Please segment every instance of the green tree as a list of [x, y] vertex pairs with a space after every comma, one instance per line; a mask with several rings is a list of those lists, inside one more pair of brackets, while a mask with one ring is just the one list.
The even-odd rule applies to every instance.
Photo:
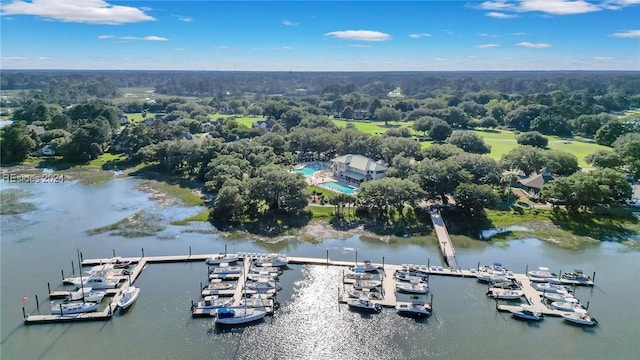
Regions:
[[357, 195], [357, 204], [358, 208], [374, 215], [377, 219], [382, 220], [390, 219], [394, 213], [399, 214], [401, 218], [404, 218], [404, 210], [405, 206], [414, 207], [419, 200], [425, 195], [422, 190], [414, 181], [388, 177], [377, 180], [369, 181], [362, 184]]
[[548, 139], [538, 131], [531, 131], [529, 132], [525, 132], [520, 134], [517, 138], [517, 143], [521, 145], [528, 145], [537, 147], [542, 148], [546, 148], [548, 144]]
[[267, 212], [276, 213], [285, 213], [294, 214], [304, 209], [307, 205], [307, 198], [304, 192], [306, 184], [303, 178], [298, 174], [290, 172], [288, 169], [273, 165], [269, 165], [258, 168], [256, 176], [248, 181], [249, 192], [251, 201], [258, 208], [260, 203], [265, 203]]
[[445, 140], [452, 134], [452, 130], [450, 125], [446, 122], [442, 120], [437, 119], [436, 121], [432, 122], [431, 127], [428, 132], [429, 136], [433, 141], [437, 142], [441, 142]]
[[557, 150], [548, 150], [544, 152], [545, 162], [545, 166], [546, 166], [552, 169], [554, 173], [563, 176], [571, 175], [579, 170], [578, 162], [577, 158], [573, 154]]
[[611, 146], [615, 140], [626, 133], [630, 132], [629, 126], [622, 122], [617, 120], [614, 120], [604, 124], [601, 128], [597, 130], [596, 135], [596, 143], [607, 146]]
[[490, 153], [490, 146], [484, 143], [483, 139], [474, 133], [469, 131], [456, 131], [448, 138], [446, 142], [450, 144], [454, 145], [462, 149], [466, 152], [481, 154]]
[[35, 149], [37, 144], [29, 135], [25, 122], [21, 121], [17, 121], [10, 125], [0, 129], [0, 161], [4, 164], [9, 164], [24, 161], [30, 152]]
[[488, 185], [482, 185], [465, 183], [460, 185], [453, 191], [453, 197], [456, 203], [456, 206], [467, 213], [474, 214], [481, 212], [484, 208], [493, 206], [497, 203], [498, 197], [492, 186]]
[[247, 202], [246, 199], [247, 194], [243, 189], [242, 183], [236, 180], [229, 180], [221, 187], [215, 198], [213, 206], [213, 211], [212, 215], [215, 220], [232, 221], [240, 220], [246, 213]]
[[623, 164], [623, 160], [616, 152], [607, 150], [599, 150], [590, 154], [585, 157], [585, 161], [590, 164], [597, 168], [604, 168], [619, 169]]
[[542, 149], [531, 146], [518, 146], [510, 151], [501, 158], [500, 163], [501, 167], [506, 170], [519, 170], [525, 173], [527, 176], [539, 170], [546, 165], [545, 153]]
[[401, 115], [400, 111], [388, 106], [387, 106], [376, 109], [374, 114], [377, 120], [380, 120], [385, 122], [385, 126], [388, 126], [388, 122], [391, 121], [398, 121], [401, 119]]

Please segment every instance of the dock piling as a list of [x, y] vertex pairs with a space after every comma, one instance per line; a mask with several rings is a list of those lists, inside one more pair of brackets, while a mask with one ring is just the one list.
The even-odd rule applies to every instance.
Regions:
[[116, 249], [112, 249], [112, 253], [114, 258], [116, 257], [115, 250]]
[[141, 248], [142, 259], [143, 257], [144, 259], [144, 248]]
[[75, 269], [74, 262], [73, 260], [71, 261], [72, 267], [72, 274], [75, 275]]
[[[82, 252], [80, 252], [80, 256], [81, 262], [84, 261]], [[82, 264], [78, 265], [81, 266], [81, 265]]]
[[479, 271], [480, 265], [480, 261], [478, 261], [476, 270]]
[[427, 268], [430, 268], [430, 258], [428, 258], [427, 261]]
[[329, 263], [329, 251], [327, 247], [326, 252], [326, 264], [328, 267]]
[[26, 319], [27, 315], [26, 317], [26, 312], [24, 306], [22, 307], [23, 319]]
[[355, 265], [356, 267], [358, 262], [357, 258], [358, 260], [358, 254], [356, 249], [355, 254]]
[[227, 253], [227, 244], [225, 244], [225, 256]]
[[189, 247], [189, 257], [191, 257], [192, 253], [192, 249], [190, 245]]
[[529, 274], [528, 273], [528, 265], [527, 263], [525, 271], [525, 275]]
[[595, 285], [595, 280], [596, 272], [594, 271], [592, 278], [592, 281]]
[[39, 301], [38, 296], [39, 295], [35, 294], [36, 307], [38, 311], [40, 310], [39, 307]]
[[64, 272], [62, 268], [61, 270], [61, 274], [63, 282], [64, 280], [65, 276], [64, 278]]
[[382, 258], [382, 269], [384, 272], [385, 259], [384, 255]]
[[588, 301], [585, 308], [588, 310], [590, 302]]
[[48, 293], [51, 294], [50, 285], [49, 281], [48, 283], [47, 281]]

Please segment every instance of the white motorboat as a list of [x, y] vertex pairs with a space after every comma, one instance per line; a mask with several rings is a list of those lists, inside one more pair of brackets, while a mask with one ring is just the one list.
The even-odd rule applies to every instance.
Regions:
[[216, 296], [208, 296], [201, 301], [199, 301], [192, 306], [191, 311], [193, 312], [198, 310], [205, 311], [211, 311], [211, 310], [230, 306], [233, 302], [233, 297], [227, 297], [219, 298]]
[[366, 272], [377, 272], [379, 268], [380, 267], [372, 265], [371, 260], [364, 260], [362, 265], [357, 265], [351, 268], [352, 271], [358, 271], [358, 270]]
[[128, 260], [124, 260], [120, 257], [114, 257], [109, 260], [109, 264], [113, 265], [114, 268], [119, 269], [124, 269], [129, 267], [132, 262], [133, 261]]
[[106, 277], [102, 275], [91, 274], [91, 275], [83, 277], [71, 278], [66, 278], [64, 282], [72, 284], [78, 287], [90, 287], [95, 290], [110, 289], [115, 288], [119, 285], [119, 280], [115, 278], [110, 277]]
[[532, 307], [529, 305], [523, 304], [519, 310], [512, 310], [512, 316], [522, 319], [529, 320], [534, 320], [538, 321], [543, 319], [543, 315], [542, 313], [538, 311], [539, 312], [534, 311]]
[[506, 279], [513, 276], [512, 272], [503, 267], [501, 263], [495, 262], [491, 265], [485, 265], [481, 266], [477, 269], [476, 276], [480, 282], [487, 282], [499, 280]]
[[359, 290], [368, 289], [372, 289], [378, 287], [380, 287], [382, 283], [378, 280], [357, 280], [355, 284], [353, 285], [354, 289]]
[[274, 280], [262, 279], [258, 281], [249, 281], [245, 283], [246, 289], [253, 290], [259, 292], [265, 292], [271, 290], [280, 291], [282, 288], [281, 284]]
[[410, 303], [398, 303], [395, 307], [398, 313], [402, 315], [415, 316], [419, 316], [419, 317], [431, 315], [432, 311], [431, 305], [425, 303], [421, 301], [414, 301]]
[[123, 310], [127, 309], [134, 304], [138, 297], [141, 289], [134, 286], [129, 286], [121, 289], [121, 296], [118, 302], [118, 306]]
[[287, 265], [289, 261], [285, 255], [281, 254], [276, 254], [272, 253], [265, 256], [260, 257], [254, 261], [254, 265], [260, 267], [283, 267]]
[[266, 315], [266, 311], [258, 309], [250, 308], [246, 307], [240, 308], [231, 308], [223, 307], [217, 309], [216, 314], [215, 324], [220, 325], [241, 325], [246, 324], [257, 321], [263, 319]]
[[370, 299], [375, 300], [379, 300], [383, 298], [382, 294], [380, 292], [374, 291], [369, 291], [369, 289], [357, 290], [352, 288], [346, 291], [349, 297], [358, 299], [359, 298], [363, 296], [367, 297]]
[[424, 275], [420, 273], [414, 272], [396, 271], [395, 276], [396, 280], [401, 281], [410, 282], [415, 280], [422, 281], [428, 281], [428, 276]]
[[361, 296], [360, 298], [348, 301], [347, 304], [350, 309], [361, 311], [379, 313], [382, 309], [381, 305], [373, 303], [369, 298], [365, 296]]
[[83, 313], [97, 311], [99, 304], [95, 302], [71, 302], [69, 303], [64, 303], [60, 304], [52, 305], [51, 310], [52, 315], [67, 315]]
[[569, 290], [567, 290], [564, 286], [556, 284], [542, 283], [532, 283], [532, 285], [536, 290], [544, 292], [558, 293], [560, 294], [567, 295], [569, 294]]
[[235, 288], [236, 284], [236, 282], [211, 282], [211, 283], [203, 288], [203, 290], [229, 290]]
[[521, 290], [513, 290], [503, 289], [491, 288], [486, 294], [489, 298], [508, 300], [513, 300], [521, 298], [524, 294], [525, 293]]
[[570, 294], [564, 294], [548, 292], [545, 292], [543, 295], [544, 298], [549, 300], [552, 301], [568, 301], [571, 299], [576, 299]]
[[279, 275], [282, 273], [282, 269], [279, 267], [270, 267], [266, 266], [260, 267], [251, 266], [249, 272], [252, 273], [262, 273], [267, 272], [272, 274]]
[[251, 273], [247, 275], [247, 279], [253, 281], [268, 281], [275, 280], [278, 276], [273, 273], [265, 272], [263, 273]]
[[90, 287], [83, 287], [75, 291], [70, 293], [68, 297], [69, 301], [77, 301], [82, 300], [86, 302], [97, 302], [97, 303], [101, 302], [104, 297], [107, 293], [104, 291], [100, 291], [94, 290]]
[[228, 274], [239, 274], [243, 271], [243, 267], [239, 266], [228, 266], [228, 264], [225, 266], [221, 266], [214, 268], [210, 271], [210, 274], [221, 274], [219, 275]]
[[259, 298], [252, 298], [248, 297], [240, 300], [239, 305], [240, 306], [245, 306], [245, 305], [250, 308], [258, 308], [273, 307], [275, 301], [271, 298], [265, 298], [267, 299]]
[[551, 302], [550, 306], [553, 308], [564, 311], [580, 313], [587, 313], [587, 310], [582, 307], [576, 299], [573, 299], [575, 301], [568, 301], [572, 299], [566, 299], [565, 301], [557, 301]]
[[221, 253], [213, 256], [209, 258], [205, 261], [207, 265], [218, 265], [222, 263], [231, 263], [236, 262], [241, 259], [240, 258], [237, 254], [229, 254]]
[[549, 268], [545, 267], [538, 267], [538, 269], [536, 270], [528, 271], [527, 274], [530, 278], [536, 278], [540, 279], [549, 278], [555, 278], [557, 275], [551, 272], [550, 272]]
[[561, 282], [580, 284], [589, 284], [593, 283], [593, 279], [589, 276], [584, 274], [584, 272], [580, 269], [574, 269], [574, 271], [572, 272], [562, 273], [561, 278]]
[[361, 270], [357, 270], [359, 271], [351, 271], [344, 274], [344, 278], [346, 279], [365, 280], [372, 280], [374, 276], [374, 274], [365, 272]]
[[418, 276], [428, 276], [429, 274], [429, 270], [427, 266], [425, 265], [406, 264], [402, 264], [401, 266], [401, 270], [398, 270], [404, 272], [414, 273]]
[[400, 292], [412, 294], [425, 294], [429, 291], [428, 284], [423, 282], [414, 280], [408, 283], [404, 282], [396, 282], [396, 290]]
[[568, 312], [570, 313], [565, 313], [561, 315], [564, 320], [573, 323], [581, 325], [592, 326], [596, 325], [597, 324], [597, 320], [596, 319], [591, 317], [586, 313]]

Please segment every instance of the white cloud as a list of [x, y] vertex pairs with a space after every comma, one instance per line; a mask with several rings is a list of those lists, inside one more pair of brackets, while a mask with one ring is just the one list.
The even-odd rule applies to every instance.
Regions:
[[431, 37], [432, 35], [428, 33], [413, 33], [408, 36], [410, 37], [416, 39], [420, 38]]
[[453, 35], [454, 33], [455, 32], [445, 29], [439, 31], [442, 32], [443, 32], [449, 35]]
[[508, 2], [503, 0], [497, 0], [495, 1], [488, 1], [482, 2], [479, 6], [480, 9], [489, 10], [501, 10], [499, 11], [511, 10], [515, 8], [514, 4]]
[[490, 12], [486, 13], [486, 16], [499, 19], [510, 19], [519, 17], [518, 15], [512, 14], [508, 14], [500, 12]]
[[25, 57], [10, 56], [8, 57], [0, 57], [0, 61], [18, 61], [27, 60], [27, 58]]
[[324, 36], [334, 38], [345, 40], [368, 41], [378, 42], [390, 40], [391, 39], [391, 35], [382, 32], [367, 30], [346, 30], [344, 31], [337, 31], [325, 33]]
[[611, 10], [617, 10], [624, 7], [629, 6], [636, 5], [640, 4], [640, 0], [608, 0], [610, 1], [606, 1], [601, 4], [602, 7]]
[[102, 0], [33, 0], [29, 2], [20, 0], [14, 0], [10, 3], [3, 5], [0, 11], [1, 15], [29, 15], [67, 22], [114, 25], [137, 22], [155, 20], [152, 16], [145, 14], [145, 10], [130, 6], [112, 5]]
[[281, 46], [279, 47], [272, 47], [266, 49], [268, 50], [292, 50], [292, 47], [288, 46]]
[[[139, 40], [144, 41], [171, 41], [167, 38], [151, 35], [149, 36], [142, 37], [130, 36], [123, 36], [118, 38], [119, 40], [127, 42], [130, 41], [135, 41]], [[104, 39], [113, 38], [113, 36], [109, 36], [105, 37], [100, 37], [98, 38]]]
[[98, 38], [101, 39], [108, 39], [115, 38], [115, 36], [113, 35], [99, 35]]
[[588, 13], [602, 10], [602, 8], [598, 6], [583, 0], [522, 0], [520, 4], [520, 10], [525, 11], [537, 11], [555, 15], [564, 15]]
[[371, 45], [361, 44], [351, 44], [350, 47], [359, 48], [369, 48], [373, 47]]
[[52, 60], [53, 58], [54, 57], [45, 56], [41, 56], [36, 59], [41, 60]]
[[519, 47], [532, 48], [547, 48], [551, 47], [551, 45], [547, 43], [537, 43], [525, 42], [521, 42], [515, 45]]
[[178, 17], [178, 20], [184, 22], [191, 22], [194, 20], [190, 17]]
[[283, 19], [282, 22], [283, 25], [288, 26], [296, 27], [297, 26], [301, 23], [297, 22], [295, 22], [285, 19]]
[[142, 40], [149, 41], [169, 41], [169, 39], [167, 38], [156, 36], [147, 36], [143, 38], [142, 39]]
[[629, 31], [625, 31], [612, 34], [613, 37], [622, 38], [640, 38], [640, 30], [627, 30]]
[[515, 32], [517, 33], [512, 33], [512, 35], [517, 36], [523, 36], [528, 34], [525, 32]]
[[495, 48], [501, 46], [498, 44], [491, 43], [487, 44], [484, 44], [478, 45], [475, 47], [483, 49], [488, 48]]
[[596, 60], [611, 60], [615, 59], [614, 57], [604, 56], [595, 56], [591, 57], [591, 59]]

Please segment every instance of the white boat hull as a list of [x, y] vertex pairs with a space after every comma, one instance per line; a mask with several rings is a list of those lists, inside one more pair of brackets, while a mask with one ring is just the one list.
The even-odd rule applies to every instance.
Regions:
[[118, 301], [118, 306], [123, 310], [128, 309], [136, 301], [138, 297], [141, 289], [133, 286], [130, 286], [123, 289], [121, 298]]
[[83, 313], [96, 311], [99, 305], [98, 303], [90, 302], [86, 302], [82, 303], [73, 303], [61, 304], [52, 306], [51, 311], [53, 315], [67, 315]]
[[403, 315], [412, 316], [427, 316], [431, 315], [432, 311], [429, 305], [421, 304], [398, 304], [395, 308], [399, 314]]
[[264, 318], [266, 315], [266, 311], [259, 310], [255, 309], [233, 309], [234, 313], [233, 316], [223, 315], [223, 314], [227, 313], [220, 310], [224, 309], [229, 312], [229, 309], [223, 308], [219, 309], [218, 309], [216, 318], [215, 323], [219, 325], [241, 325], [246, 324], [257, 321]]
[[593, 318], [592, 318], [586, 314], [582, 314], [573, 312], [571, 313], [562, 314], [562, 316], [564, 320], [575, 324], [589, 326], [593, 326], [597, 324], [597, 320]]

